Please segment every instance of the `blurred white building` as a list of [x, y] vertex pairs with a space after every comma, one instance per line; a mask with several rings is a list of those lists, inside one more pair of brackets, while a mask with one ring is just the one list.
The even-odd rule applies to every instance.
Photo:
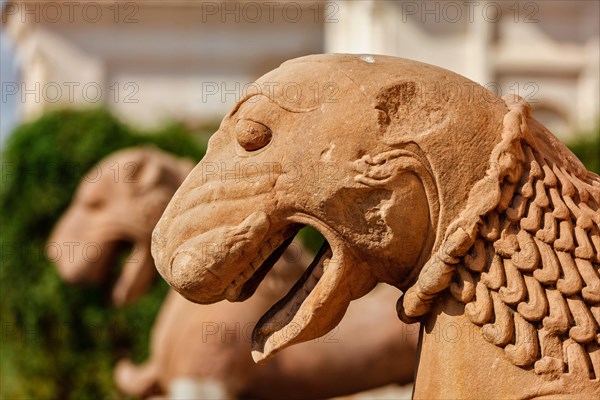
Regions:
[[141, 1], [44, 1], [4, 2], [2, 19], [3, 34], [7, 33], [14, 43], [20, 63], [22, 82], [3, 82], [3, 96], [8, 99], [18, 98], [21, 119], [32, 119], [51, 107], [79, 107], [105, 105], [125, 121], [150, 126], [172, 119], [194, 124], [221, 118], [244, 92], [244, 86], [288, 59], [323, 51], [322, 3], [285, 1], [267, 2], [151, 0]]
[[600, 120], [600, 1], [461, 1], [335, 0], [338, 23], [325, 24], [326, 52], [368, 53], [393, 55], [417, 60], [444, 67], [459, 73], [485, 86], [499, 94], [517, 93], [531, 102], [535, 115], [563, 139], [567, 139], [576, 133], [589, 131], [597, 127]]
[[144, 1], [108, 0], [56, 1], [3, 2], [2, 35], [8, 33], [20, 61], [20, 79], [2, 83], [3, 108], [6, 101], [16, 101], [21, 119], [31, 119], [49, 108], [105, 105], [126, 121], [152, 126], [169, 119], [198, 123], [221, 118], [243, 93], [247, 84], [287, 59], [313, 53], [338, 52], [387, 54], [410, 58], [441, 66], [462, 74], [500, 94], [517, 93], [532, 103], [535, 115], [563, 139], [596, 128], [600, 120], [600, 44], [599, 23], [600, 1], [468, 1], [340, 0], [210, 1], [198, 0]]

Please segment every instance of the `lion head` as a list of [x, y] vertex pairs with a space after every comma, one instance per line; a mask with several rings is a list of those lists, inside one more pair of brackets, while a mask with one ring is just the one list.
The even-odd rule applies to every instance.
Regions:
[[112, 295], [114, 302], [119, 305], [136, 300], [150, 285], [155, 274], [154, 263], [150, 253], [151, 232], [174, 192], [193, 166], [191, 161], [178, 158], [149, 146], [122, 150], [110, 155], [89, 171], [80, 184], [70, 206], [54, 228], [48, 243], [48, 258], [55, 263], [62, 278], [71, 283], [97, 283], [106, 278], [122, 244], [132, 245], [131, 254], [124, 262], [122, 271], [114, 287]]

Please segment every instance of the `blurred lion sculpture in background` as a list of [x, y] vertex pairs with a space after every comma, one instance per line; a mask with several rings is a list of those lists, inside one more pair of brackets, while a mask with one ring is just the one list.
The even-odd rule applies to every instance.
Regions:
[[133, 302], [148, 290], [156, 274], [153, 260], [150, 254], [148, 238], [155, 224], [174, 193], [194, 165], [191, 160], [179, 158], [152, 147], [139, 147], [118, 151], [107, 157], [89, 171], [80, 184], [74, 199], [54, 229], [48, 242], [61, 246], [67, 243], [90, 244], [95, 251], [75, 251], [67, 257], [57, 257], [52, 252], [54, 247], [50, 245], [48, 257], [57, 267], [60, 275], [65, 281], [73, 284], [98, 283], [108, 278], [119, 251], [126, 244], [133, 244], [130, 256], [123, 263], [123, 267], [112, 291], [113, 302], [120, 306]]
[[[259, 362], [292, 344], [310, 340], [339, 324], [350, 301], [369, 293], [378, 282], [386, 282], [406, 292], [398, 303], [399, 316], [406, 322], [422, 320], [420, 358], [414, 391], [415, 398], [600, 398], [600, 212], [600, 177], [586, 170], [579, 160], [530, 114], [530, 106], [516, 95], [501, 99], [460, 75], [423, 63], [386, 56], [320, 55], [290, 60], [257, 81], [256, 87], [268, 86], [274, 90], [251, 92], [237, 103], [210, 140], [208, 152], [174, 196], [153, 233], [152, 251], [159, 271], [171, 286], [190, 300], [200, 303], [246, 300], [269, 268], [263, 243], [274, 242], [284, 248], [304, 224], [318, 229], [328, 241], [295, 287], [263, 316], [253, 332], [253, 356]], [[254, 179], [237, 181], [225, 173], [220, 176], [207, 167], [222, 164], [222, 171], [254, 169]], [[201, 243], [220, 243], [221, 252], [202, 258]], [[315, 88], [331, 87], [331, 91], [314, 97]], [[284, 90], [292, 84], [297, 88], [295, 97]]]
[[[116, 385], [126, 394], [140, 396], [170, 392], [174, 396], [192, 391], [194, 396], [210, 398], [244, 397], [261, 398], [319, 398], [343, 395], [392, 383], [404, 384], [413, 381], [418, 329], [399, 323], [390, 302], [398, 295], [396, 290], [383, 287], [349, 310], [347, 320], [338, 331], [326, 338], [283, 353], [264, 366], [254, 364], [250, 355], [250, 334], [263, 309], [281, 297], [300, 276], [310, 261], [307, 251], [295, 242], [276, 264], [274, 270], [258, 289], [256, 296], [242, 305], [223, 302], [213, 305], [199, 306], [186, 300], [174, 291], [169, 292], [153, 328], [150, 359], [138, 367], [127, 360], [120, 361], [115, 372]], [[148, 289], [156, 272], [150, 253], [151, 232], [171, 197], [193, 166], [190, 161], [180, 159], [153, 148], [134, 148], [117, 152], [100, 162], [83, 180], [72, 203], [55, 228], [49, 242], [60, 245], [71, 242], [97, 243], [102, 249], [99, 257], [90, 258], [50, 257], [55, 262], [62, 277], [70, 283], [98, 282], [107, 276], [114, 265], [121, 241], [133, 244], [133, 251], [126, 260], [113, 291], [113, 302], [118, 305], [133, 302]], [[396, 340], [399, 335], [405, 338], [401, 341]]]

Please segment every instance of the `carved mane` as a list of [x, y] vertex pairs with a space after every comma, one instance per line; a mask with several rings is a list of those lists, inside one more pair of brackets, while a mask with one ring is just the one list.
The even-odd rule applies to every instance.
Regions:
[[447, 289], [454, 298], [465, 305], [465, 315], [475, 324], [481, 327], [481, 333], [488, 342], [504, 348], [506, 356], [517, 366], [532, 369], [553, 380], [565, 373], [582, 373], [593, 379], [600, 369], [600, 211], [600, 177], [588, 171], [540, 124], [530, 117], [530, 106], [519, 97], [505, 97], [509, 112], [504, 116], [502, 139], [492, 151], [485, 177], [476, 183], [470, 191], [466, 206], [455, 221], [450, 224], [438, 249], [423, 267], [415, 284], [407, 290], [399, 303], [400, 318], [408, 323], [427, 315], [436, 298]]

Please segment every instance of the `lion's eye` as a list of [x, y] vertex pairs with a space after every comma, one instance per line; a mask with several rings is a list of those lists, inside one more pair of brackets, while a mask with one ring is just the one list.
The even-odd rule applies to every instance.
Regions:
[[249, 120], [239, 120], [236, 125], [236, 137], [239, 144], [247, 151], [255, 151], [267, 145], [271, 141], [272, 135], [272, 131], [266, 126], [257, 122]]
[[102, 208], [105, 204], [105, 200], [106, 199], [97, 197], [95, 198], [84, 199], [84, 205], [89, 209], [97, 210]]

